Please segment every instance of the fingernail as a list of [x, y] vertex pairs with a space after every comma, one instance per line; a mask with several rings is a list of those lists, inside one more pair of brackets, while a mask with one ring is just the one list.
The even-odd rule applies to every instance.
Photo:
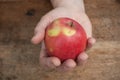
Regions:
[[36, 41], [37, 35], [34, 35], [31, 40], [32, 43], [36, 44]]
[[60, 66], [61, 62], [60, 64], [60, 60], [54, 57], [53, 59], [52, 57], [52, 61], [53, 65], [57, 66], [55, 67]]
[[76, 65], [76, 64], [72, 59], [68, 59], [70, 60], [67, 60], [65, 64], [66, 66], [66, 67], [70, 68], [74, 68]]
[[92, 38], [88, 40], [91, 45], [93, 45], [96, 41], [96, 39]]
[[81, 53], [79, 57], [81, 60], [86, 61], [84, 60], [88, 59], [88, 55], [85, 53]]
[[31, 40], [31, 42], [34, 42], [35, 35], [34, 35]]
[[87, 62], [88, 56], [88, 55], [84, 52], [82, 53], [78, 56], [78, 61], [77, 59], [78, 65], [77, 63], [78, 66], [83, 65]]

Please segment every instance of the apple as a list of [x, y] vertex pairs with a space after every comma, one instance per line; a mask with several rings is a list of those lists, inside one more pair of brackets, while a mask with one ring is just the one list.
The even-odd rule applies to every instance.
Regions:
[[84, 51], [86, 47], [87, 39], [86, 34], [84, 30], [80, 24], [74, 20], [69, 18], [65, 18], [66, 17], [62, 18], [59, 18], [55, 20], [47, 26], [46, 30], [45, 31], [45, 37], [44, 42], [45, 40], [45, 46], [49, 56], [53, 56], [57, 57], [62, 61], [69, 59], [73, 59], [75, 60], [78, 55], [83, 51]]

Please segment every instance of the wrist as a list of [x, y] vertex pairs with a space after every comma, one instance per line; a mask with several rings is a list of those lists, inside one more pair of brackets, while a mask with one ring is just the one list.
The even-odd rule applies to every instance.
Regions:
[[54, 8], [62, 7], [75, 10], [78, 11], [85, 12], [84, 3], [84, 1], [82, 0], [51, 0], [51, 2]]

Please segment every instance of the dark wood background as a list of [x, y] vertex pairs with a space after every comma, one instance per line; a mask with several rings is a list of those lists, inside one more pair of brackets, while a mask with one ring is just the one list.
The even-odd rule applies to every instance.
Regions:
[[86, 65], [77, 67], [76, 69], [71, 72], [60, 73], [53, 70], [43, 70], [41, 66], [39, 64], [39, 59], [40, 45], [35, 45], [31, 44], [30, 40], [33, 35], [34, 29], [37, 23], [43, 15], [52, 9], [52, 7], [49, 0], [0, 0], [0, 80], [120, 80], [120, 28], [120, 1], [118, 0], [85, 0], [85, 3], [86, 11], [93, 25], [93, 35], [97, 40], [97, 42], [93, 48], [88, 51], [89, 57], [88, 61]]

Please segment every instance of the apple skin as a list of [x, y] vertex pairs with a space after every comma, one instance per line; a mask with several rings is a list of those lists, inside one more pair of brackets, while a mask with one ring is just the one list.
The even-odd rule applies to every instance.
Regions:
[[79, 23], [72, 19], [63, 17], [64, 18], [59, 18], [55, 20], [47, 26], [45, 33], [45, 37], [44, 42], [45, 40], [45, 46], [47, 50], [49, 56], [53, 56], [57, 57], [62, 61], [69, 59], [73, 59], [75, 60], [79, 54], [85, 50], [86, 49], [87, 37], [85, 32], [81, 25]]

